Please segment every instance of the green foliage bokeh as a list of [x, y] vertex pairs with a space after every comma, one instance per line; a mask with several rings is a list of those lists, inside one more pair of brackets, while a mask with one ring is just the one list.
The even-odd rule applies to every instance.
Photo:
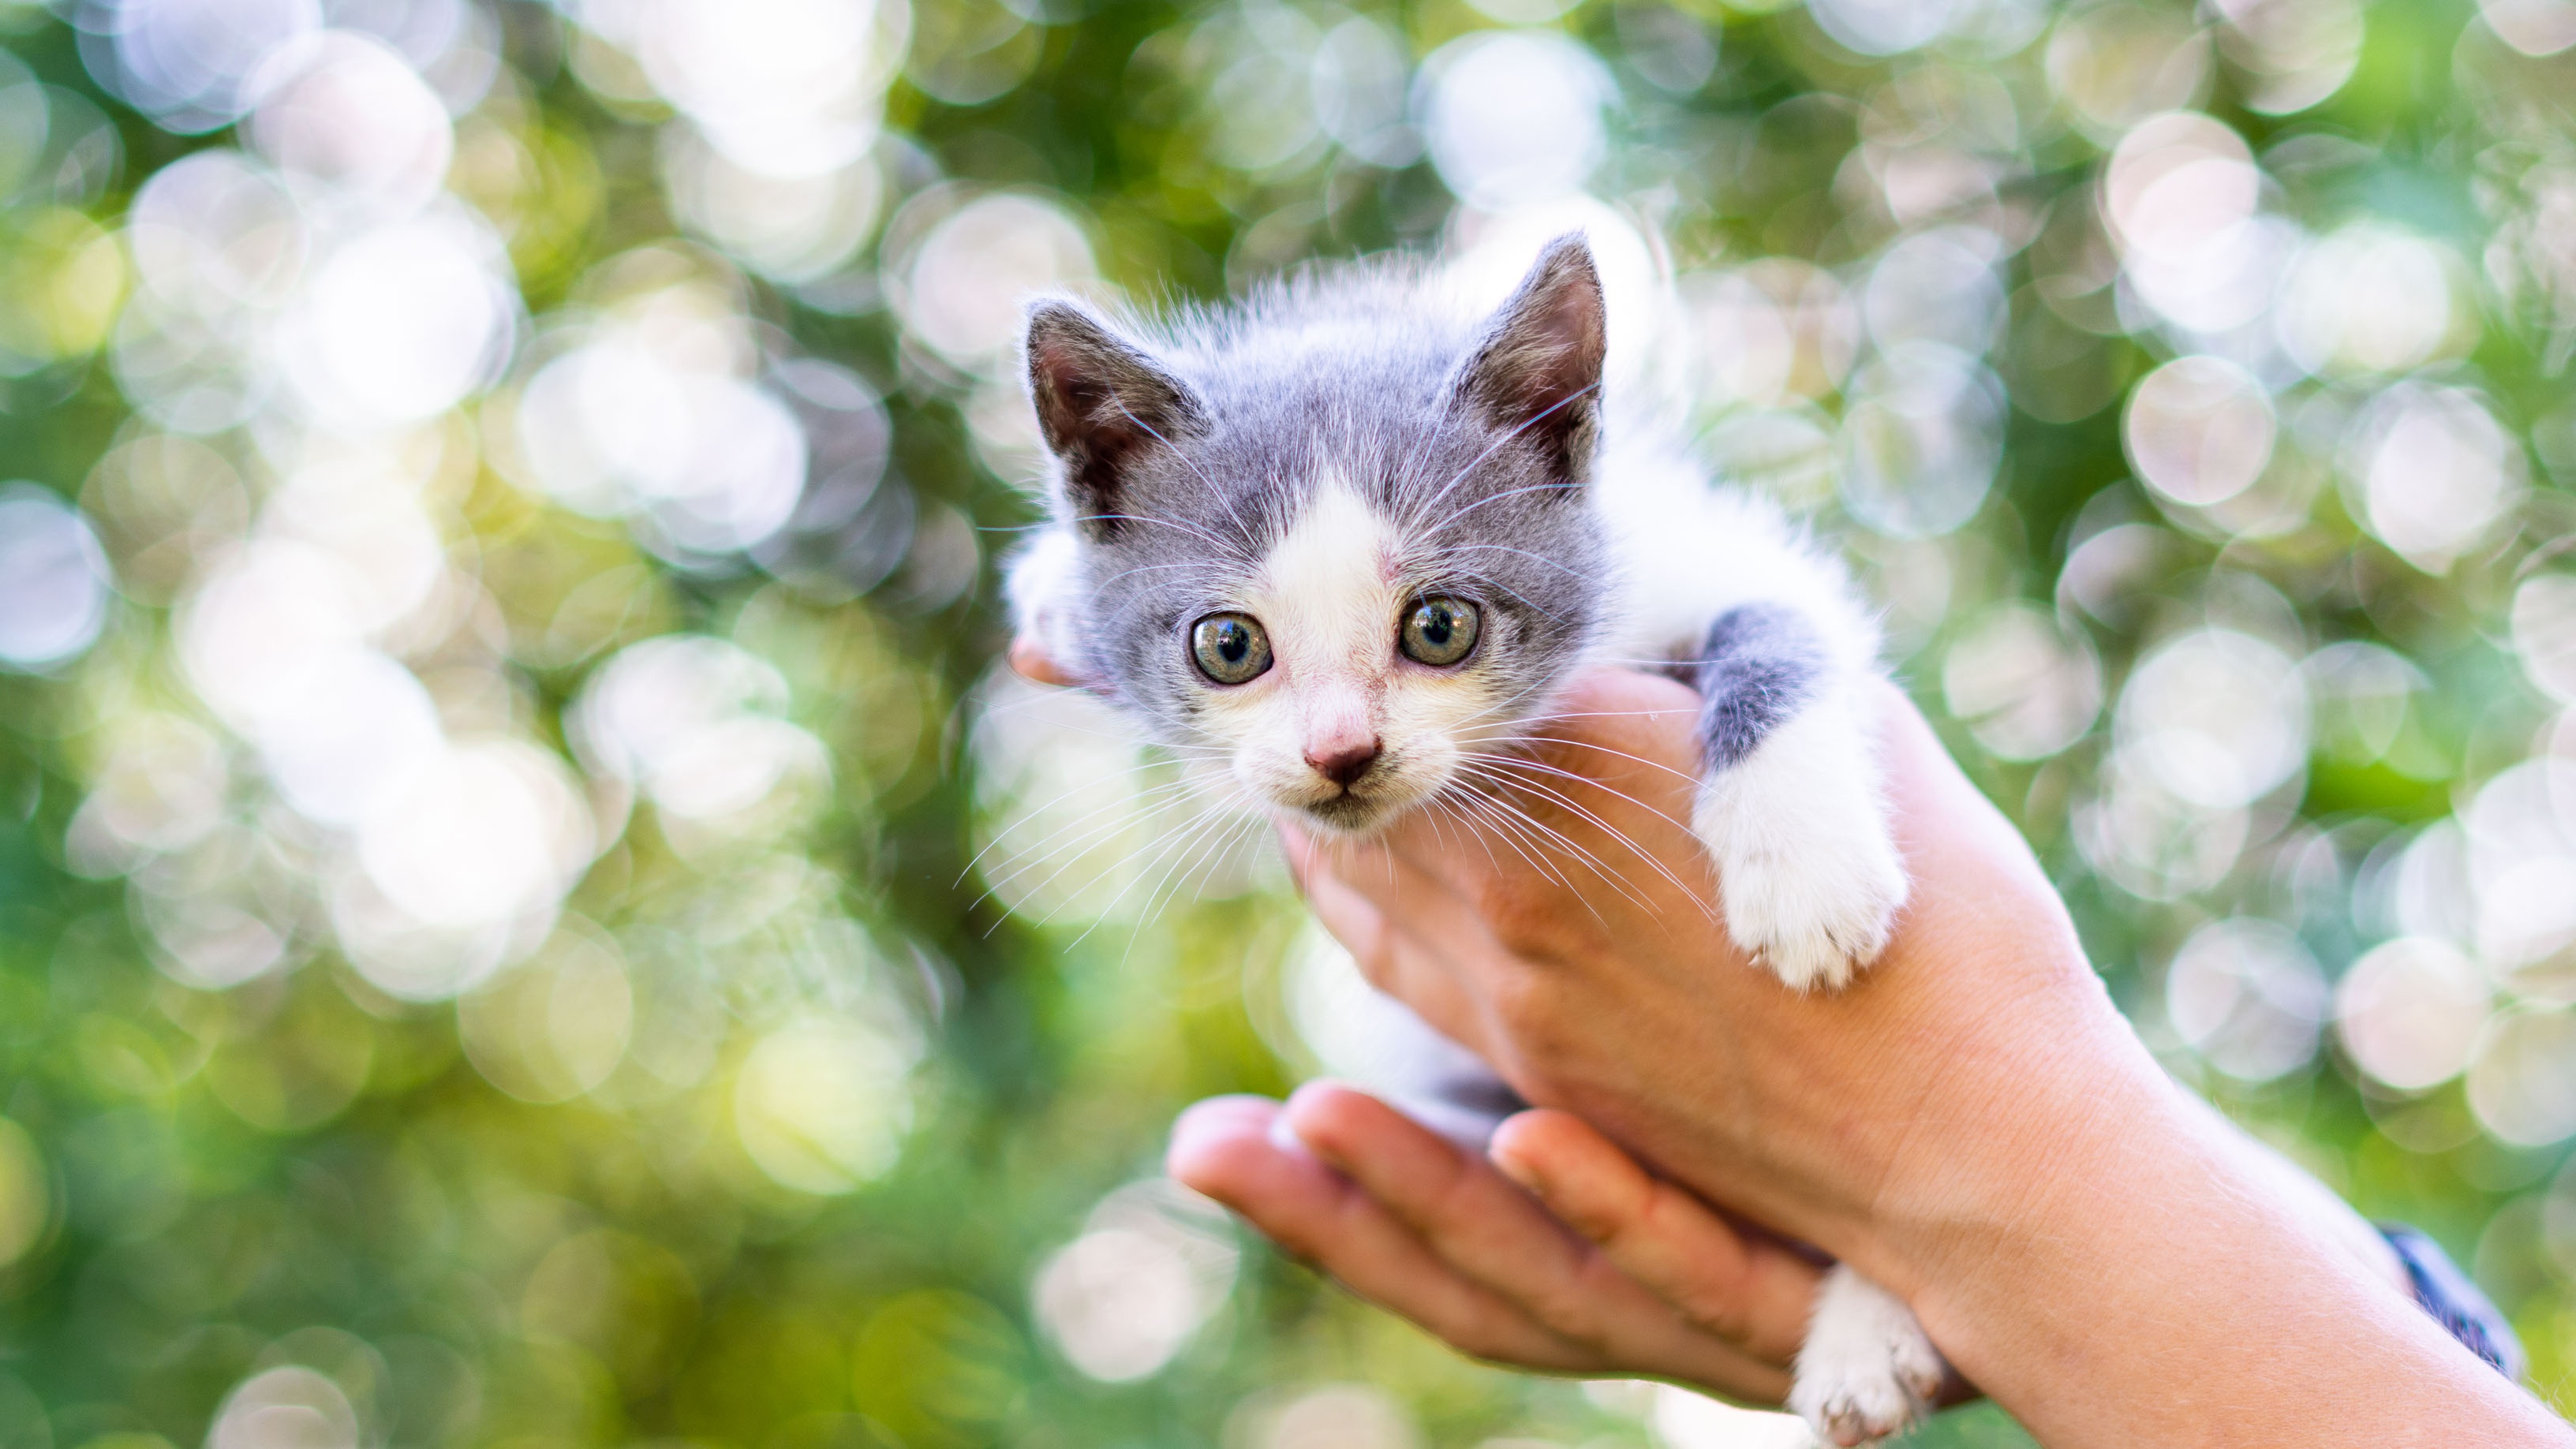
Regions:
[[[1172, 1113], [1209, 1093], [1283, 1090], [1333, 1057], [1298, 1006], [1319, 952], [1273, 873], [1192, 879], [1114, 790], [1101, 828], [1047, 813], [1116, 760], [995, 724], [1045, 710], [998, 679], [998, 563], [1035, 513], [1027, 426], [990, 318], [1032, 280], [1152, 301], [1216, 300], [1306, 258], [1466, 248], [1521, 215], [1622, 216], [1664, 245], [1703, 346], [1688, 398], [1714, 457], [1812, 517], [1887, 604], [1894, 667], [2056, 875], [2110, 986], [2172, 1068], [2373, 1213], [2435, 1233], [2515, 1317], [2554, 1402], [2576, 1395], [2576, 849], [2576, 415], [2564, 379], [2576, 328], [2576, 22], [2562, 0], [1870, 5], [1030, 0], [253, 5], [79, 4], [0, 6], [0, 462], [1, 558], [0, 813], [0, 1447], [116, 1449], [711, 1443], [758, 1449], [1727, 1443], [1637, 1385], [1584, 1390], [1469, 1364], [1152, 1184]], [[350, 258], [402, 225], [488, 284], [464, 373], [369, 386], [370, 345], [443, 327]], [[1599, 130], [1553, 192], [1474, 150], [1515, 99], [1460, 90], [1499, 34]], [[375, 671], [394, 723], [301, 755], [287, 654], [306, 633]], [[804, 502], [754, 528], [693, 490], [784, 426]], [[673, 464], [650, 406], [598, 423], [546, 410], [641, 377], [723, 424]], [[334, 64], [426, 74], [433, 120], [294, 85]], [[222, 42], [285, 15], [375, 48], [251, 69]], [[137, 71], [151, 35], [235, 66], [231, 101]], [[1075, 1338], [1098, 1300], [1172, 1322], [1125, 1360]], [[1919, 1443], [2023, 1443], [1995, 1409], [1945, 1415]], [[96, 553], [13, 553], [36, 520]], [[774, 134], [843, 148], [765, 167]], [[803, 46], [851, 63], [818, 81], [794, 62]]]

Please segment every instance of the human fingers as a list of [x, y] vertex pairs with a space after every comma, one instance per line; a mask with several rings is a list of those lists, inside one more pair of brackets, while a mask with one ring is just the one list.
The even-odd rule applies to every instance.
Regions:
[[1291, 1254], [1309, 1262], [1372, 1302], [1414, 1322], [1466, 1353], [1482, 1358], [1556, 1372], [1599, 1371], [1607, 1367], [1445, 1263], [1386, 1209], [1345, 1177], [1301, 1148], [1281, 1142], [1276, 1126], [1279, 1103], [1254, 1097], [1223, 1097], [1200, 1102], [1180, 1115], [1167, 1152], [1166, 1169], [1175, 1179], [1240, 1214]]
[[1281, 822], [1280, 835], [1288, 863], [1319, 923], [1346, 949], [1369, 984], [1402, 1002], [1440, 1034], [1480, 1052], [1493, 1043], [1452, 953], [1481, 939], [1484, 929], [1474, 914], [1369, 844], [1318, 842], [1291, 823]]
[[1488, 1154], [1500, 1172], [1527, 1190], [1561, 1220], [1599, 1248], [1609, 1262], [1678, 1311], [1687, 1321], [1764, 1359], [1786, 1362], [1802, 1342], [1822, 1270], [1775, 1242], [1747, 1237], [1688, 1191], [1654, 1176], [1578, 1117], [1555, 1111], [1531, 1110], [1507, 1120], [1492, 1139]]
[[1564, 1341], [1582, 1346], [1603, 1364], [1630, 1371], [1681, 1378], [1739, 1396], [1778, 1399], [1787, 1389], [1787, 1365], [1802, 1334], [1806, 1302], [1793, 1302], [1767, 1354], [1685, 1317], [1556, 1220], [1488, 1163], [1364, 1093], [1329, 1083], [1310, 1083], [1291, 1098], [1284, 1115], [1300, 1140], [1382, 1206], [1455, 1271], [1486, 1288]]
[[1033, 682], [1053, 686], [1071, 686], [1079, 682], [1055, 660], [1038, 639], [1029, 635], [1021, 635], [1012, 641], [1007, 654], [1008, 662], [1014, 671]]
[[1577, 676], [1551, 711], [1528, 722], [1512, 746], [1471, 754], [1474, 797], [1448, 814], [1480, 835], [1483, 849], [1457, 849], [1451, 819], [1417, 811], [1382, 837], [1386, 850], [1463, 899], [1614, 899], [1659, 913], [1708, 896], [1688, 822], [1700, 770], [1697, 694], [1669, 679], [1622, 669], [1596, 669]]

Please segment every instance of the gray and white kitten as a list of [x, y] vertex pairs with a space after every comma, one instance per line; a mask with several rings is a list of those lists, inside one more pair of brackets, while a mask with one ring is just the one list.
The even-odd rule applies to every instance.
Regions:
[[[1878, 635], [1846, 577], [1759, 500], [1714, 486], [1676, 432], [1603, 392], [1608, 317], [1590, 249], [1574, 235], [1553, 241], [1499, 313], [1476, 316], [1420, 272], [1364, 267], [1275, 289], [1240, 307], [1154, 326], [1119, 326], [1069, 298], [1032, 307], [1025, 346], [1030, 392], [1052, 461], [1052, 522], [1014, 566], [1011, 587], [1022, 633], [1241, 803], [1299, 813], [1327, 833], [1362, 834], [1491, 774], [1475, 760], [1547, 714], [1562, 684], [1587, 662], [1664, 662], [1702, 691], [1706, 766], [1692, 825], [1718, 867], [1726, 924], [1738, 943], [1795, 989], [1838, 988], [1880, 953], [1906, 892], [1865, 712]], [[1847, 1268], [1835, 1268], [1821, 1288], [1789, 1402], [1819, 1433], [1848, 1446], [1899, 1432], [1925, 1415], [1945, 1366], [1904, 1303]], [[1419, 1116], [1485, 1129], [1517, 1100], [1466, 1053], [1420, 1027]]]

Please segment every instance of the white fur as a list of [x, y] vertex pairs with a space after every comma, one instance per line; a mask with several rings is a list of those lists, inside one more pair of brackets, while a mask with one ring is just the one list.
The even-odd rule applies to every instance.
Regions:
[[[1604, 452], [1596, 491], [1622, 566], [1622, 626], [1604, 648], [1622, 663], [1694, 657], [1716, 619], [1742, 604], [1786, 604], [1816, 630], [1825, 657], [1815, 696], [1741, 760], [1704, 778], [1694, 806], [1693, 830], [1716, 862], [1727, 927], [1738, 945], [1796, 990], [1839, 990], [1880, 954], [1907, 893], [1907, 879], [1889, 822], [1865, 684], [1877, 671], [1878, 632], [1843, 570], [1805, 542], [1767, 501], [1709, 486], [1684, 457], [1646, 445], [1626, 447], [1615, 432]], [[1821, 1438], [1844, 1446], [1875, 1442], [1923, 1419], [1944, 1371], [1942, 1359], [1904, 1303], [1847, 1267], [1837, 1267], [1823, 1281], [1789, 1402]]]
[[1695, 806], [1694, 828], [1718, 866], [1727, 924], [1736, 942], [1794, 989], [1839, 989], [1880, 953], [1907, 892], [1907, 878], [1889, 833], [1865, 734], [1845, 685], [1779, 726], [1749, 757], [1703, 781]]
[[1947, 1370], [1905, 1303], [1845, 1265], [1838, 1265], [1821, 1280], [1806, 1339], [1797, 1357], [1794, 1385], [1788, 1403], [1822, 1438], [1847, 1449], [1901, 1432], [1926, 1418]]
[[1494, 706], [1493, 687], [1476, 671], [1432, 670], [1397, 657], [1393, 647], [1402, 613], [1417, 597], [1394, 528], [1339, 480], [1328, 479], [1311, 493], [1263, 562], [1241, 608], [1264, 624], [1274, 656], [1271, 670], [1247, 684], [1211, 693], [1207, 724], [1229, 746], [1231, 774], [1254, 798], [1282, 808], [1309, 809], [1344, 792], [1306, 762], [1344, 745], [1375, 741], [1379, 762], [1348, 791], [1359, 814], [1343, 828], [1363, 831], [1421, 803], [1450, 781], [1459, 763], [1458, 727]]
[[1080, 614], [1074, 604], [1081, 586], [1081, 554], [1078, 539], [1069, 528], [1053, 527], [1040, 531], [1014, 562], [1006, 580], [1019, 636], [1037, 641], [1060, 668], [1078, 671], [1089, 652], [1079, 632]]
[[[1658, 667], [1697, 658], [1716, 619], [1745, 604], [1785, 606], [1814, 629], [1823, 656], [1810, 698], [1741, 759], [1705, 779], [1695, 802], [1693, 827], [1717, 865], [1730, 933], [1757, 960], [1797, 990], [1842, 988], [1882, 950], [1907, 882], [1886, 814], [1867, 683], [1877, 672], [1878, 631], [1842, 568], [1800, 536], [1772, 503], [1712, 484], [1673, 430], [1656, 419], [1622, 415], [1616, 399], [1606, 410], [1590, 495], [1609, 532], [1617, 577], [1602, 580], [1610, 622], [1593, 648], [1594, 661]], [[1439, 793], [1467, 764], [1461, 732], [1503, 705], [1487, 670], [1432, 670], [1402, 658], [1394, 647], [1402, 611], [1415, 595], [1397, 531], [1338, 479], [1312, 489], [1235, 606], [1264, 623], [1275, 666], [1253, 682], [1210, 692], [1204, 722], [1226, 749], [1225, 775], [1251, 799], [1282, 809], [1343, 808], [1336, 828], [1364, 832]], [[1847, 1446], [1896, 1432], [1920, 1419], [1944, 1369], [1906, 1305], [1846, 1267], [1834, 1269], [1820, 1291], [1790, 1402], [1819, 1433]], [[1061, 634], [1079, 610], [1046, 603], [1079, 586], [1069, 531], [1041, 540], [1013, 573], [1022, 626], [1069, 660], [1083, 653]], [[1373, 738], [1382, 754], [1346, 798], [1305, 757]], [[1337, 314], [1328, 320], [1249, 332], [1245, 352], [1312, 347], [1316, 327], [1352, 328], [1359, 343], [1372, 322]], [[1611, 334], [1659, 335], [1656, 316], [1612, 317]], [[1657, 316], [1683, 315], [1669, 296], [1657, 298]]]

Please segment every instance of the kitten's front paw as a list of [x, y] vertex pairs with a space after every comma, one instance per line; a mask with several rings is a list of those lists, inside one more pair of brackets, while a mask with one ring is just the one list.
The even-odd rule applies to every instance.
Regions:
[[1884, 950], [1906, 893], [1906, 880], [1890, 849], [1871, 850], [1869, 842], [1818, 843], [1804, 854], [1719, 860], [1727, 923], [1734, 941], [1796, 990], [1839, 990]]
[[1907, 893], [1907, 879], [1878, 793], [1875, 760], [1842, 706], [1826, 703], [1782, 727], [1753, 754], [1704, 782], [1694, 825], [1717, 865], [1727, 925], [1737, 944], [1797, 990], [1839, 989], [1882, 952]]
[[1797, 1357], [1795, 1381], [1787, 1404], [1825, 1441], [1850, 1449], [1901, 1433], [1926, 1419], [1947, 1367], [1903, 1302], [1845, 1267], [1837, 1267], [1822, 1285], [1808, 1340]]

